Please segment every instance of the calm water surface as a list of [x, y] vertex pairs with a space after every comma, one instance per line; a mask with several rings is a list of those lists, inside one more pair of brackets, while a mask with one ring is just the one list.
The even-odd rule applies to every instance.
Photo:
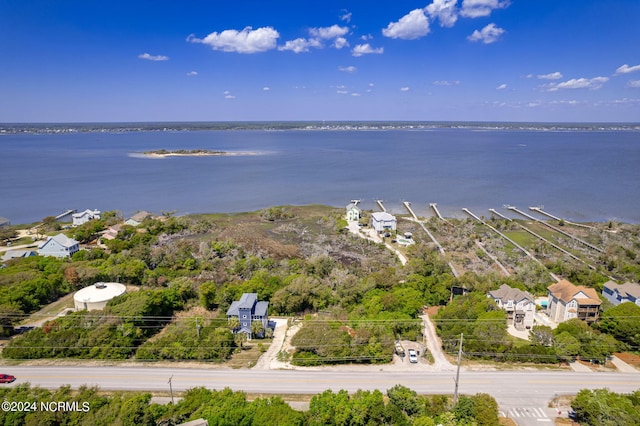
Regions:
[[[274, 205], [319, 203], [342, 207], [354, 198], [363, 199], [363, 208], [375, 208], [374, 199], [382, 199], [391, 212], [403, 212], [401, 201], [410, 201], [419, 214], [430, 215], [427, 203], [436, 202], [444, 216], [462, 217], [461, 207], [468, 207], [477, 214], [488, 216], [488, 207], [504, 211], [503, 205], [510, 204], [526, 210], [530, 206], [544, 205], [546, 211], [574, 220], [620, 220], [640, 224], [640, 131], [539, 131], [448, 129], [431, 130], [347, 131], [238, 131], [153, 132], [2, 135], [0, 142], [0, 214], [15, 223], [33, 222], [68, 209], [121, 210], [126, 216], [140, 210], [186, 213], [250, 211]], [[168, 150], [201, 148], [213, 150], [258, 152], [262, 155], [249, 156], [142, 158], [134, 153], [164, 148]]]

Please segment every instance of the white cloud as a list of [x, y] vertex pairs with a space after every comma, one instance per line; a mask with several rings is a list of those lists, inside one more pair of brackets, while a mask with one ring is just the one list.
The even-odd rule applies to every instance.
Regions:
[[354, 66], [349, 66], [343, 67], [345, 66], [340, 66], [339, 65], [338, 70], [349, 73], [353, 73], [357, 71], [357, 68]]
[[152, 55], [148, 53], [145, 53], [138, 55], [138, 58], [153, 61], [165, 61], [169, 60], [169, 57], [164, 55]]
[[337, 37], [334, 42], [333, 46], [337, 49], [341, 49], [344, 47], [349, 46], [349, 44], [347, 40], [343, 37]]
[[489, 16], [494, 9], [505, 8], [510, 5], [510, 0], [463, 0], [460, 15], [464, 17], [475, 18]]
[[341, 90], [337, 90], [336, 93], [339, 94], [346, 94], [350, 93], [346, 90], [340, 89]]
[[640, 80], [630, 80], [626, 85], [627, 87], [634, 88], [640, 88]]
[[284, 46], [279, 46], [278, 49], [280, 51], [292, 51], [295, 53], [299, 53], [308, 52], [310, 47], [314, 47], [318, 48], [322, 46], [322, 45], [318, 39], [312, 39], [298, 38], [294, 40], [287, 41]]
[[498, 39], [505, 31], [504, 29], [498, 27], [493, 23], [491, 23], [486, 26], [480, 31], [476, 30], [467, 39], [473, 42], [481, 41], [485, 44], [495, 43]]
[[360, 93], [355, 92], [351, 93], [351, 96], [355, 97], [359, 97], [362, 95], [358, 94]]
[[365, 34], [367, 35], [363, 35], [359, 38], [364, 41], [365, 41], [373, 39], [373, 36], [370, 34]]
[[342, 10], [343, 14], [339, 17], [340, 20], [348, 23], [351, 21], [352, 13], [347, 11], [348, 10]]
[[226, 89], [223, 93], [225, 99], [235, 99], [235, 96], [231, 94], [231, 92], [227, 90]]
[[496, 90], [503, 90], [507, 88], [507, 84], [502, 84], [497, 87], [496, 86]]
[[534, 77], [534, 75], [530, 73], [531, 74], [524, 75], [523, 78], [525, 78], [529, 79]]
[[458, 0], [433, 0], [433, 2], [425, 8], [426, 11], [433, 20], [438, 18], [442, 27], [452, 27], [456, 22], [458, 17], [457, 12], [456, 4]]
[[401, 87], [399, 90], [403, 92], [406, 92], [410, 90], [410, 88], [406, 86], [405, 87]]
[[271, 27], [264, 27], [253, 30], [252, 27], [246, 27], [240, 31], [232, 29], [223, 31], [219, 33], [215, 32], [211, 33], [202, 39], [195, 37], [193, 34], [187, 37], [188, 42], [205, 44], [209, 46], [214, 50], [219, 50], [227, 52], [233, 52], [249, 54], [267, 51], [276, 48], [276, 41], [279, 37], [279, 33]]
[[640, 71], [640, 65], [630, 66], [626, 64], [624, 64], [617, 69], [614, 75], [618, 75], [625, 74], [637, 71]]
[[553, 73], [538, 75], [537, 77], [538, 79], [555, 80], [561, 79], [564, 76], [559, 72], [553, 72]]
[[355, 46], [352, 51], [352, 56], [357, 57], [367, 54], [381, 54], [384, 52], [384, 48], [380, 47], [381, 48], [372, 48], [369, 43], [364, 43], [366, 44], [360, 44]]
[[195, 71], [191, 71], [186, 74], [186, 75], [191, 77], [192, 76], [197, 76], [198, 74], [199, 73]]
[[266, 86], [261, 89], [264, 91], [269, 91], [271, 90], [270, 87]]
[[336, 25], [330, 27], [326, 27], [310, 28], [309, 32], [311, 36], [327, 40], [343, 36], [348, 32], [348, 27], [343, 27]]
[[426, 36], [429, 32], [429, 22], [422, 8], [413, 10], [396, 22], [391, 22], [386, 28], [382, 30], [382, 34], [387, 37], [397, 39], [411, 40]]
[[602, 87], [602, 85], [610, 79], [607, 77], [596, 77], [590, 79], [584, 78], [572, 79], [564, 82], [556, 83], [551, 83], [543, 87], [548, 91], [557, 91], [561, 89], [585, 89], [596, 90]]
[[441, 80], [437, 80], [432, 83], [434, 85], [442, 86], [446, 86], [459, 85], [460, 83], [461, 82], [457, 80], [455, 81]]

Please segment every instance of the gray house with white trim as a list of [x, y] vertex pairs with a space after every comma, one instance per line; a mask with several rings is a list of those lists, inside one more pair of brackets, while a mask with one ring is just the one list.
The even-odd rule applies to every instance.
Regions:
[[253, 321], [260, 321], [263, 329], [266, 330], [269, 324], [268, 315], [268, 301], [257, 301], [257, 293], [243, 293], [239, 301], [233, 301], [227, 312], [227, 318], [236, 317], [239, 319], [239, 328], [235, 332], [237, 333], [242, 332], [247, 334], [250, 340], [252, 336], [251, 325]]
[[71, 257], [75, 252], [79, 251], [79, 242], [61, 233], [55, 236], [48, 238], [38, 249], [38, 254], [42, 256], [52, 256], [62, 258], [67, 257]]
[[396, 217], [386, 212], [376, 212], [371, 215], [371, 224], [374, 229], [379, 233], [396, 230], [397, 221]]
[[609, 301], [616, 306], [624, 302], [630, 302], [640, 306], [640, 284], [627, 282], [627, 283], [620, 285], [612, 281], [608, 281], [603, 286], [602, 294]]

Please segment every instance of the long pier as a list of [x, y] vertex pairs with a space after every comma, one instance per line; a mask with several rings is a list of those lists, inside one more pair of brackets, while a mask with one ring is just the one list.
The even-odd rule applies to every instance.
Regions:
[[438, 218], [441, 220], [446, 220], [440, 213], [437, 207], [437, 203], [429, 203], [429, 205], [433, 210]]
[[517, 213], [532, 220], [542, 224], [557, 232], [578, 242], [586, 246], [587, 247], [604, 254], [604, 250], [594, 245], [572, 235], [546, 222], [536, 218], [520, 210], [513, 206], [507, 206], [508, 209]]
[[500, 213], [496, 210], [490, 207], [489, 212], [497, 216], [502, 219], [506, 220], [510, 222], [512, 221], [512, 219], [507, 217]]
[[383, 212], [386, 212], [386, 209], [383, 204], [383, 200], [377, 199], [379, 200], [375, 200], [376, 202]]
[[[518, 244], [510, 238], [503, 233], [487, 223], [483, 220], [477, 216], [467, 208], [462, 208], [462, 210], [477, 221], [486, 226], [496, 233], [509, 242], [521, 251], [528, 257], [532, 260], [541, 265], [544, 266], [540, 260], [539, 260], [523, 247]], [[555, 280], [558, 281], [560, 280], [556, 275], [549, 271], [550, 276]]]
[[522, 225], [518, 224], [519, 227], [530, 234], [544, 242], [550, 245], [554, 248], [560, 251], [571, 258], [580, 262], [584, 264], [592, 270], [596, 270], [596, 267], [579, 258], [573, 254], [538, 234]]
[[545, 211], [540, 207], [529, 207], [529, 210], [537, 212], [550, 218], [558, 221], [562, 221], [567, 224], [574, 226], [581, 227], [593, 230], [597, 229], [595, 227], [578, 223], [572, 222], [562, 218], [552, 215], [552, 214]]
[[510, 277], [511, 275], [509, 271], [506, 268], [499, 260], [496, 256], [488, 252], [484, 246], [480, 241], [476, 241], [475, 243], [480, 249], [486, 255], [499, 267], [505, 276]]
[[[441, 254], [446, 257], [446, 252], [442, 246], [433, 235], [426, 227], [423, 222], [419, 220], [417, 216], [411, 207], [411, 203], [403, 200], [403, 204], [413, 218], [414, 221], [419, 224], [432, 241], [436, 246]], [[460, 276], [454, 265], [450, 262], [447, 262], [453, 274], [456, 278]]]

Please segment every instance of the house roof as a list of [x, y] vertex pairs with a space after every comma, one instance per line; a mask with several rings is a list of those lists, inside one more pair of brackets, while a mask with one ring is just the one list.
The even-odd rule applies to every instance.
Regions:
[[150, 213], [146, 211], [140, 211], [130, 217], [129, 218], [137, 222], [141, 222], [145, 219], [151, 216], [151, 213]]
[[387, 221], [394, 221], [396, 220], [395, 216], [392, 215], [386, 212], [375, 212], [370, 216], [376, 221], [382, 222]]
[[239, 312], [239, 309], [253, 309], [256, 304], [257, 300], [257, 293], [243, 293], [239, 301], [233, 301], [227, 312], [227, 316], [238, 316]]
[[3, 255], [1, 259], [2, 262], [12, 259], [19, 258], [23, 258], [37, 255], [37, 252], [32, 250], [7, 250]]
[[609, 281], [604, 284], [604, 287], [609, 289], [613, 291], [617, 291], [623, 298], [628, 298], [629, 295], [637, 299], [640, 298], [640, 284], [627, 282], [627, 283], [621, 285], [616, 283], [612, 281]]
[[267, 316], [268, 308], [268, 302], [264, 301], [261, 301], [256, 303], [254, 315], [263, 317]]
[[348, 212], [349, 210], [354, 209], [360, 212], [361, 210], [355, 203], [351, 203], [345, 207]]
[[576, 286], [567, 280], [564, 279], [548, 287], [548, 290], [554, 297], [567, 303], [575, 299], [579, 305], [598, 305], [602, 304], [595, 289], [582, 286]]
[[101, 212], [98, 210], [93, 210], [87, 209], [83, 211], [78, 213], [73, 213], [72, 217], [73, 216], [75, 218], [80, 218], [86, 215], [91, 216], [100, 215]]
[[79, 244], [79, 242], [61, 233], [57, 235], [52, 237], [48, 237], [46, 241], [40, 246], [38, 247], [41, 249], [45, 247], [50, 241], [54, 241], [61, 246], [69, 248], [77, 244]]
[[527, 300], [532, 303], [534, 302], [533, 296], [527, 292], [519, 289], [510, 287], [506, 284], [502, 284], [499, 289], [488, 292], [492, 298], [501, 300], [504, 303], [512, 300], [517, 303], [523, 300]]

